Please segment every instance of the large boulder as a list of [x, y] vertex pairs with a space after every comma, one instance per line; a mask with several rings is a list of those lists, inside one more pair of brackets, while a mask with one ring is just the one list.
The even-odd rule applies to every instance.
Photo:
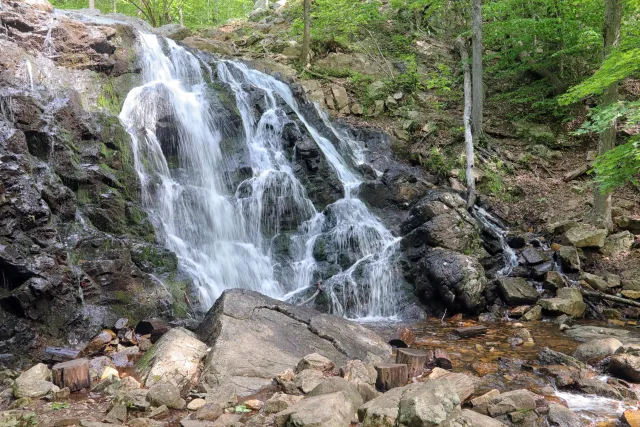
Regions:
[[580, 427], [584, 425], [582, 421], [578, 415], [572, 410], [566, 407], [556, 403], [553, 403], [549, 405], [548, 421], [550, 426], [567, 427]]
[[15, 398], [39, 398], [48, 394], [53, 389], [53, 384], [49, 381], [51, 378], [51, 372], [45, 364], [40, 363], [34, 366], [20, 375], [15, 381], [13, 385], [13, 393]]
[[188, 37], [192, 34], [190, 29], [182, 25], [178, 24], [168, 24], [155, 29], [155, 33], [163, 37], [169, 38], [174, 40], [179, 41], [183, 40]]
[[136, 370], [146, 387], [151, 387], [156, 384], [163, 383], [170, 383], [183, 392], [187, 391], [194, 383], [202, 360], [206, 354], [207, 345], [197, 339], [193, 333], [183, 328], [175, 328], [164, 334], [145, 354], [137, 363]]
[[339, 71], [350, 70], [369, 75], [383, 75], [384, 73], [379, 63], [372, 61], [370, 57], [365, 54], [359, 53], [330, 53], [327, 57], [317, 60], [315, 66], [321, 69]]
[[634, 240], [634, 235], [630, 231], [627, 230], [608, 236], [605, 240], [604, 246], [600, 250], [604, 255], [611, 256], [615, 257], [621, 254], [630, 250], [633, 244]]
[[503, 393], [490, 399], [488, 403], [488, 412], [490, 416], [495, 417], [518, 411], [530, 411], [536, 408], [536, 402], [539, 396], [527, 390], [523, 389], [521, 390], [516, 390]]
[[294, 306], [248, 290], [233, 289], [224, 292], [207, 314], [197, 331], [201, 339], [212, 347], [206, 360], [203, 375], [206, 384], [210, 389], [235, 387], [239, 395], [249, 394], [270, 383], [274, 377], [289, 369], [295, 369], [301, 358], [316, 352], [341, 366], [349, 359], [357, 359], [365, 361], [386, 361], [391, 355], [391, 348], [381, 337], [356, 323], [307, 308]]
[[576, 318], [582, 316], [586, 308], [586, 305], [583, 300], [582, 295], [578, 289], [570, 288], [563, 288], [558, 290], [556, 297], [552, 298], [539, 300], [538, 303], [545, 311], [558, 314], [565, 314], [571, 317]]
[[607, 234], [607, 229], [599, 229], [587, 224], [580, 224], [569, 229], [565, 234], [568, 241], [574, 246], [578, 248], [603, 248]]
[[586, 362], [597, 362], [616, 353], [619, 348], [622, 347], [622, 343], [616, 338], [604, 338], [606, 339], [595, 340], [579, 345], [574, 352], [574, 356], [579, 360]]
[[288, 426], [309, 427], [323, 426], [324, 427], [347, 427], [350, 425], [357, 407], [343, 392], [335, 392], [337, 393], [325, 394], [309, 397], [299, 402], [292, 405], [275, 415], [275, 425], [278, 427]]
[[640, 356], [636, 356], [631, 354], [619, 354], [612, 357], [608, 367], [610, 373], [624, 379], [635, 382], [640, 382]]
[[504, 300], [511, 306], [526, 305], [535, 303], [539, 297], [538, 293], [535, 287], [527, 283], [526, 279], [519, 277], [503, 277], [498, 279], [498, 287]]
[[564, 271], [571, 272], [580, 271], [581, 266], [579, 254], [577, 248], [570, 246], [561, 246], [558, 252], [560, 263]]

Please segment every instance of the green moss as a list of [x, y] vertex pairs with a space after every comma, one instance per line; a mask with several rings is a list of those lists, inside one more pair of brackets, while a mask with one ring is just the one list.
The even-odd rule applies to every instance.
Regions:
[[122, 103], [111, 81], [107, 81], [106, 83], [101, 86], [102, 93], [98, 95], [97, 103], [99, 107], [104, 109], [110, 112], [115, 115], [117, 115], [121, 109]]
[[175, 279], [175, 275], [172, 275], [164, 282], [172, 297], [172, 303], [173, 315], [176, 317], [186, 317], [189, 312], [189, 307], [185, 299], [187, 288], [190, 282], [186, 280], [179, 280]]

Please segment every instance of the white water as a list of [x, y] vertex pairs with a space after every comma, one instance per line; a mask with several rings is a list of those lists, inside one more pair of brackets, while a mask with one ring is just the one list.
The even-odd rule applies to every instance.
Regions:
[[28, 77], [30, 90], [33, 91], [34, 89], [34, 82], [33, 71], [31, 63], [28, 59], [25, 62], [26, 66], [27, 74]]
[[[232, 89], [242, 121], [242, 134], [232, 136], [239, 139], [248, 153], [252, 176], [233, 189], [224, 174], [226, 159], [221, 148], [222, 134], [227, 129], [210, 103], [211, 90], [204, 79], [215, 75], [210, 68], [173, 41], [142, 33], [140, 37], [144, 84], [129, 93], [119, 117], [132, 137], [135, 166], [142, 184], [143, 201], [159, 235], [167, 247], [177, 254], [183, 267], [193, 278], [200, 292], [202, 303], [207, 309], [225, 288], [252, 289], [273, 297], [304, 301], [310, 289], [320, 278], [320, 267], [312, 255], [318, 239], [322, 239], [328, 252], [350, 258], [346, 268], [321, 281], [332, 312], [349, 317], [390, 316], [395, 313], [394, 287], [399, 281], [395, 260], [398, 241], [355, 195], [361, 180], [354, 166], [364, 161], [363, 149], [356, 141], [344, 139], [334, 127], [330, 128], [341, 142], [337, 148], [314, 128], [299, 108], [289, 87], [276, 79], [237, 63], [218, 62], [217, 78]], [[298, 179], [281, 143], [283, 126], [289, 121], [283, 108], [286, 103], [320, 149], [343, 184], [345, 197], [320, 212], [316, 210]], [[285, 266], [276, 264], [272, 257], [274, 238], [292, 228], [290, 258]], [[265, 100], [262, 115], [251, 105], [256, 93]], [[166, 160], [167, 146], [177, 158]], [[170, 132], [161, 131], [169, 123]], [[211, 75], [203, 75], [203, 66]]]
[[585, 395], [559, 391], [556, 391], [556, 395], [565, 401], [570, 409], [578, 414], [582, 417], [594, 422], [601, 420], [607, 420], [610, 418], [618, 418], [625, 410], [630, 409], [636, 410], [638, 408], [624, 402], [595, 395]]
[[514, 267], [518, 266], [518, 258], [515, 252], [508, 244], [506, 239], [508, 231], [500, 225], [500, 221], [490, 213], [477, 205], [473, 207], [473, 215], [477, 221], [479, 221], [483, 228], [497, 238], [503, 251], [504, 267], [497, 274], [501, 276], [507, 276]]

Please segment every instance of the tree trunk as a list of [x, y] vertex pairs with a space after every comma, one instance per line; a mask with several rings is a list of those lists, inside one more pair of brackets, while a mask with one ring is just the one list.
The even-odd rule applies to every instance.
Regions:
[[482, 30], [483, 32], [482, 19], [482, 0], [472, 0], [472, 94], [472, 130], [474, 143], [477, 144], [482, 133], [483, 109], [483, 71], [482, 67], [483, 39]]
[[474, 164], [474, 141], [472, 133], [471, 119], [472, 105], [472, 96], [471, 73], [469, 62], [469, 57], [466, 42], [461, 38], [457, 38], [456, 44], [460, 53], [464, 77], [464, 111], [463, 116], [466, 152], [466, 182], [468, 190], [467, 205], [469, 209], [475, 204], [476, 195], [475, 187]]
[[89, 0], [89, 9], [95, 9], [95, 0]]
[[[618, 44], [622, 15], [622, 0], [606, 0], [603, 34], [603, 58], [604, 60]], [[596, 188], [594, 194], [594, 206], [595, 222], [606, 227], [607, 229], [612, 230], [613, 226], [611, 214], [611, 193], [602, 193], [600, 189]], [[602, 155], [615, 147], [616, 139], [616, 121], [612, 120], [609, 128], [600, 134], [598, 149], [598, 155]], [[606, 106], [616, 102], [618, 98], [618, 83], [616, 82], [607, 87], [602, 96], [601, 105]]]
[[428, 357], [428, 353], [425, 351], [413, 349], [404, 349], [400, 348], [397, 350], [396, 361], [397, 364], [406, 364], [408, 368], [408, 378], [418, 377], [423, 373]]
[[310, 48], [310, 18], [311, 0], [304, 0], [304, 30], [302, 50], [302, 56], [301, 58], [303, 66], [306, 67], [309, 62]]
[[408, 376], [408, 368], [406, 364], [398, 364], [389, 363], [376, 366], [377, 373], [376, 388], [381, 391], [385, 392], [393, 388], [401, 387], [407, 384]]
[[114, 14], [117, 13], [117, 0], [113, 0], [113, 12]]
[[60, 363], [53, 366], [52, 371], [52, 379], [54, 384], [60, 388], [68, 387], [71, 392], [77, 391], [85, 388], [89, 388], [91, 384], [89, 369], [89, 360], [85, 358], [82, 358]]

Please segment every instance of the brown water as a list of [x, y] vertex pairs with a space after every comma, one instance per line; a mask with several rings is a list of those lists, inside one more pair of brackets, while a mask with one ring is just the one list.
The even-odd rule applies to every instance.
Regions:
[[[638, 402], [620, 402], [600, 397], [555, 390], [553, 380], [537, 373], [533, 368], [537, 355], [542, 348], [546, 347], [570, 355], [580, 343], [560, 331], [558, 326], [549, 322], [522, 322], [512, 321], [479, 323], [473, 320], [442, 321], [439, 319], [431, 318], [416, 324], [406, 325], [395, 323], [368, 324], [366, 325], [383, 336], [390, 336], [400, 327], [408, 327], [415, 335], [415, 342], [411, 347], [429, 349], [441, 348], [447, 350], [451, 359], [454, 371], [468, 373], [481, 378], [476, 387], [476, 394], [480, 395], [492, 389], [504, 391], [525, 388], [545, 396], [549, 400], [564, 404], [575, 411], [582, 419], [585, 426], [609, 426], [622, 425], [617, 421], [624, 409], [634, 407]], [[487, 334], [469, 338], [462, 338], [455, 334], [454, 330], [459, 327], [481, 325], [488, 327]], [[511, 346], [508, 341], [520, 327], [527, 328], [534, 342], [516, 346]], [[585, 324], [613, 327], [602, 322], [579, 322]]]

